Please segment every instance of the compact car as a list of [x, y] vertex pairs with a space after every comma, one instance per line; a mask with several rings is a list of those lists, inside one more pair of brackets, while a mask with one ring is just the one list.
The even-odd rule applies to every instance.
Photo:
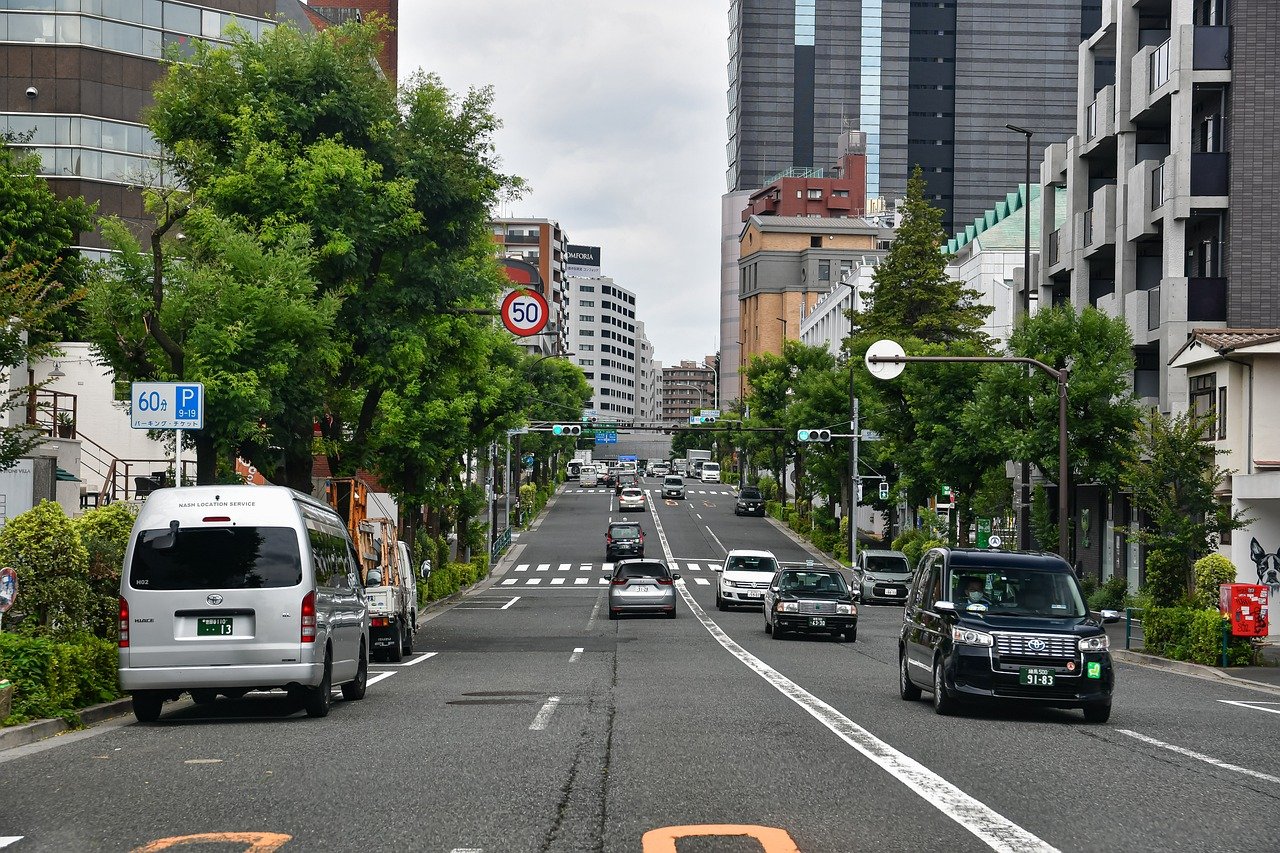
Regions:
[[621, 615], [631, 613], [661, 614], [674, 619], [677, 614], [675, 581], [680, 579], [680, 574], [671, 572], [663, 561], [637, 559], [620, 561], [615, 567], [609, 588], [608, 605], [610, 619], [617, 619]]

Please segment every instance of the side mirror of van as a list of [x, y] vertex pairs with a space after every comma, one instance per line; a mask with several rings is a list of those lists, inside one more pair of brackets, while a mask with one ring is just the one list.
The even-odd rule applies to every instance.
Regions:
[[933, 608], [935, 612], [941, 615], [954, 615], [957, 610], [955, 603], [944, 599], [940, 599], [933, 604]]
[[1104, 624], [1111, 623], [1116, 623], [1120, 621], [1121, 615], [1120, 611], [1105, 609], [1100, 612]]

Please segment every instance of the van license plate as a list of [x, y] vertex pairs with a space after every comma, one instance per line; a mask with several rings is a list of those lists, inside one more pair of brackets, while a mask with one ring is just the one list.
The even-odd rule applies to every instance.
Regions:
[[1047, 687], [1053, 687], [1055, 678], [1053, 669], [1032, 667], [1021, 667], [1019, 681], [1020, 685]]
[[197, 620], [197, 636], [229, 636], [233, 634], [233, 619], [229, 617], [208, 618], [200, 616]]

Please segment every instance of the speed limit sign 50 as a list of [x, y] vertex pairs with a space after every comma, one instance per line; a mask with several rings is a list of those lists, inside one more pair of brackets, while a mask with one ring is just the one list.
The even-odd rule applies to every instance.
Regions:
[[507, 329], [517, 336], [529, 336], [539, 334], [547, 326], [549, 310], [547, 301], [541, 294], [531, 290], [514, 290], [504, 298], [501, 308], [502, 321]]

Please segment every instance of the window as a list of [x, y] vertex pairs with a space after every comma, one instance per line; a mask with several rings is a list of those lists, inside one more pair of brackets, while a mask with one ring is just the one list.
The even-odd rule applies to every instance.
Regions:
[[579, 322], [588, 323], [594, 323], [595, 319], [593, 315], [579, 315]]
[[[1216, 373], [1211, 373], [1189, 378], [1191, 413], [1197, 418], [1205, 418], [1214, 411], [1217, 393]], [[1204, 440], [1213, 440], [1215, 433], [1212, 422], [1206, 426]]]
[[579, 300], [579, 307], [585, 307], [594, 308], [595, 306], [594, 300]]
[[822, 248], [822, 240], [821, 236], [810, 236], [810, 248]]
[[595, 336], [595, 331], [590, 329], [579, 329], [579, 336]]
[[1225, 386], [1218, 388], [1217, 428], [1219, 440], [1226, 440], [1226, 434], [1227, 402], [1227, 388]]
[[595, 289], [594, 285], [584, 285], [586, 284], [578, 286], [581, 293], [594, 293]]
[[831, 272], [831, 264], [829, 260], [820, 260], [818, 267], [818, 281], [829, 281]]
[[593, 352], [595, 348], [593, 344], [579, 344], [578, 349], [579, 352]]
[[822, 189], [808, 189], [808, 200], [822, 200]]

